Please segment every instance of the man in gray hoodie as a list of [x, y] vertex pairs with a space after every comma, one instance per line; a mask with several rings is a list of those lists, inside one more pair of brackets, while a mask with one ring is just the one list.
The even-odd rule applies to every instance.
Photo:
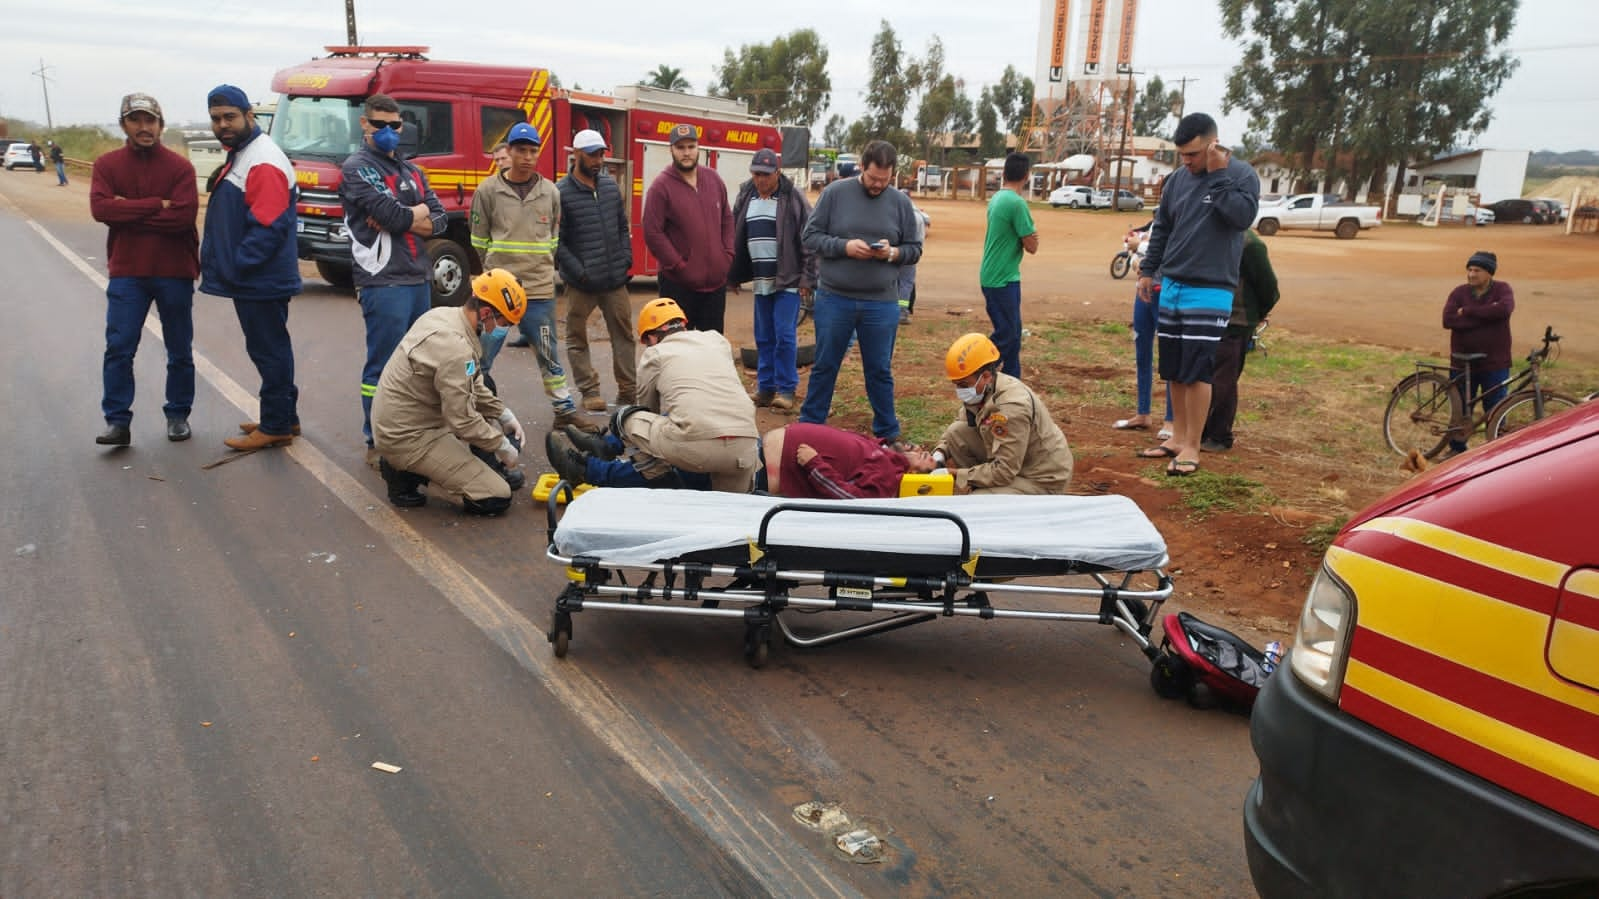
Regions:
[[836, 377], [852, 336], [858, 338], [867, 395], [873, 411], [872, 433], [886, 444], [896, 441], [901, 431], [894, 404], [894, 386], [891, 362], [899, 323], [898, 286], [900, 267], [915, 264], [923, 252], [914, 205], [902, 191], [886, 189], [892, 184], [898, 154], [892, 144], [881, 140], [869, 142], [861, 154], [862, 172], [857, 177], [838, 180], [824, 189], [802, 236], [805, 247], [819, 258], [819, 283], [815, 298], [816, 354], [799, 420], [806, 423], [825, 424], [829, 415]]
[[1155, 272], [1162, 273], [1157, 330], [1160, 377], [1172, 386], [1173, 438], [1138, 453], [1143, 458], [1170, 459], [1165, 473], [1179, 477], [1198, 471], [1203, 429], [1212, 397], [1211, 382], [1217, 347], [1226, 330], [1237, 285], [1244, 235], [1258, 211], [1259, 178], [1246, 162], [1232, 158], [1228, 149], [1219, 145], [1215, 120], [1203, 113], [1191, 113], [1181, 120], [1174, 136], [1182, 166], [1165, 180], [1137, 286], [1139, 301], [1151, 303]]

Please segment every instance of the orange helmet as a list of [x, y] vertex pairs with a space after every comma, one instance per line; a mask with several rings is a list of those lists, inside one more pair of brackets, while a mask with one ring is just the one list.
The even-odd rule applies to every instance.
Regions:
[[513, 274], [503, 269], [495, 268], [474, 277], [472, 281], [473, 296], [500, 312], [513, 325], [518, 324], [523, 317], [527, 307], [525, 291]]
[[686, 325], [687, 319], [686, 315], [675, 300], [663, 297], [648, 302], [640, 311], [637, 324], [637, 334], [642, 338], [645, 334], [658, 328], [673, 320], [682, 320]]
[[968, 333], [956, 339], [947, 352], [945, 362], [947, 375], [951, 381], [964, 379], [988, 365], [1000, 360], [999, 351], [989, 337], [980, 333]]

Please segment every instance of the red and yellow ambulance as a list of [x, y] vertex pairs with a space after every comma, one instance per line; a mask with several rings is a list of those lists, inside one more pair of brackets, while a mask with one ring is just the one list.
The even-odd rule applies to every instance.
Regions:
[[1436, 467], [1349, 521], [1331, 546], [1307, 598], [1286, 672], [1270, 679], [1253, 709], [1252, 740], [1261, 768], [1244, 807], [1247, 854], [1261, 896], [1455, 897], [1599, 897], [1599, 402], [1591, 402]]

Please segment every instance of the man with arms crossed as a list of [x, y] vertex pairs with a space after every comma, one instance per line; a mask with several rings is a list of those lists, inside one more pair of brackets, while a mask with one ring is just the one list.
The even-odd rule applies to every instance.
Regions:
[[426, 240], [448, 228], [446, 213], [418, 167], [396, 155], [405, 124], [396, 101], [384, 94], [374, 94], [366, 100], [360, 121], [364, 142], [344, 163], [340, 191], [353, 258], [353, 276], [366, 328], [366, 350], [361, 379], [363, 432], [368, 448], [372, 448], [371, 406], [383, 368], [411, 325], [431, 307], [430, 266]]
[[90, 202], [92, 217], [107, 225], [108, 284], [102, 409], [108, 428], [96, 441], [101, 445], [128, 446], [135, 384], [133, 362], [152, 301], [157, 307], [167, 353], [166, 416], [168, 440], [183, 441], [192, 436], [188, 419], [195, 394], [195, 372], [192, 353], [194, 279], [199, 273], [197, 222], [198, 199], [194, 168], [187, 159], [161, 145], [164, 121], [159, 103], [146, 93], [130, 93], [121, 100], [120, 124], [127, 138], [126, 146], [99, 156], [93, 167]]

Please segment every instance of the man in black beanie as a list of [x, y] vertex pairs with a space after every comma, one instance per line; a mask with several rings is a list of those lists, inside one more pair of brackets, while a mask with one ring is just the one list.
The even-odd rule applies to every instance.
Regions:
[[[1467, 283], [1457, 287], [1450, 293], [1443, 311], [1442, 325], [1451, 333], [1451, 354], [1483, 354], [1481, 358], [1454, 363], [1457, 376], [1462, 365], [1470, 367], [1467, 414], [1479, 400], [1484, 411], [1491, 409], [1505, 396], [1505, 384], [1510, 374], [1512, 342], [1509, 321], [1515, 305], [1513, 292], [1509, 284], [1495, 279], [1498, 259], [1493, 252], [1478, 250], [1466, 263]], [[1451, 433], [1449, 456], [1467, 450], [1466, 433]]]

